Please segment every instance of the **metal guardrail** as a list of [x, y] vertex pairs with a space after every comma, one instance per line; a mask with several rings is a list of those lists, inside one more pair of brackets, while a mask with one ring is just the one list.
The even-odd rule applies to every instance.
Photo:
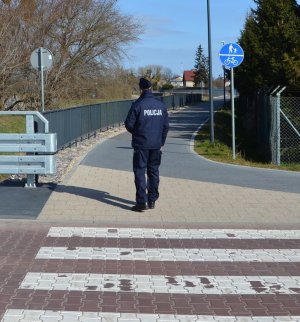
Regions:
[[[0, 112], [0, 115], [24, 115], [26, 118], [26, 133], [19, 134], [11, 133], [0, 133], [0, 152], [11, 153], [25, 153], [28, 155], [0, 155], [0, 173], [7, 174], [27, 174], [27, 181], [24, 187], [28, 187], [32, 188], [36, 186], [36, 175], [41, 174], [54, 174], [56, 171], [56, 160], [54, 155], [57, 151], [57, 137], [56, 133], [49, 133], [49, 122], [43, 115], [35, 111], [26, 112], [22, 111], [11, 112]], [[34, 133], [37, 131], [42, 131], [45, 133]]]
[[47, 133], [25, 134], [1, 133], [0, 136], [0, 152], [14, 152], [49, 153], [54, 153], [57, 151], [56, 138], [56, 133]]
[[39, 112], [35, 111], [1, 111], [0, 114], [0, 116], [5, 115], [15, 115], [26, 116], [26, 132], [29, 133], [34, 133], [34, 121], [39, 122], [41, 122], [38, 124], [43, 124], [44, 128], [43, 131], [44, 133], [48, 133], [49, 131], [49, 123], [47, 119]]
[[25, 185], [27, 187], [36, 187], [35, 177], [33, 180], [28, 179], [30, 175], [47, 174], [55, 174], [55, 156], [53, 155], [19, 156], [13, 156], [0, 156], [0, 173], [7, 174], [27, 174], [27, 181]]

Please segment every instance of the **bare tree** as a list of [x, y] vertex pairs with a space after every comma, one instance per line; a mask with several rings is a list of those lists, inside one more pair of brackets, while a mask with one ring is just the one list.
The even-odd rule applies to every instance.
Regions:
[[152, 80], [151, 81], [153, 85], [153, 89], [157, 89], [157, 88], [162, 76], [162, 71], [163, 67], [158, 65], [146, 65], [148, 66], [138, 68], [138, 74], [140, 77], [144, 77], [150, 80]]
[[153, 89], [157, 89], [162, 86], [162, 84], [170, 82], [174, 75], [171, 69], [166, 67], [163, 67], [159, 65], [146, 65], [148, 66], [140, 67], [138, 68], [138, 72], [137, 72], [139, 77], [144, 77], [150, 80], [152, 80], [151, 81], [153, 85]]
[[22, 29], [17, 18], [20, 13], [19, 9], [13, 5], [12, 1], [6, 1], [6, 4], [0, 4], [0, 108], [12, 97], [16, 97], [12, 102], [13, 105], [17, 100], [15, 91], [20, 84], [18, 74], [20, 73], [20, 69], [25, 66], [25, 57], [26, 55], [24, 50], [22, 50], [23, 42]]
[[[51, 50], [54, 56], [54, 66], [45, 76], [46, 102], [60, 97], [71, 96], [74, 89], [78, 89], [79, 84], [92, 82], [99, 77], [103, 69], [118, 63], [122, 56], [126, 53], [124, 49], [126, 45], [138, 40], [138, 36], [141, 32], [141, 26], [134, 21], [133, 17], [121, 14], [118, 10], [116, 0], [30, 0], [16, 1], [12, 0], [0, 5], [0, 17], [6, 17], [7, 22], [0, 21], [0, 38], [1, 48], [0, 57], [7, 55], [8, 66], [14, 72], [10, 74], [0, 65], [0, 72], [1, 82], [0, 93], [2, 97], [7, 96], [4, 89], [8, 86], [12, 86], [24, 100], [36, 101], [38, 97], [38, 75], [29, 65], [30, 54], [35, 48], [45, 47]], [[13, 32], [17, 33], [14, 41], [7, 36], [2, 35], [2, 28], [8, 35]], [[14, 53], [6, 53], [7, 43], [11, 45]], [[23, 80], [16, 89], [16, 81], [18, 77]], [[22, 52], [21, 56], [15, 53]]]
[[165, 81], [170, 82], [174, 76], [174, 74], [170, 68], [166, 67], [162, 69], [162, 77]]

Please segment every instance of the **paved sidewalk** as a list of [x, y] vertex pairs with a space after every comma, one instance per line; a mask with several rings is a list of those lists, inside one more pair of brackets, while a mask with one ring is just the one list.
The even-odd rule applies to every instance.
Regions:
[[216, 223], [224, 225], [224, 223], [241, 224], [289, 224], [293, 225], [299, 223], [300, 205], [300, 194], [273, 191], [262, 190], [188, 180], [161, 177], [161, 196], [156, 209], [138, 213], [129, 211], [135, 193], [133, 181], [133, 176], [130, 172], [84, 166], [80, 165], [70, 179], [63, 185], [59, 185], [53, 193], [37, 220], [45, 220], [54, 222], [65, 221], [71, 222], [78, 221], [119, 224], [168, 223]]
[[102, 141], [88, 154], [66, 179], [63, 183], [58, 185], [39, 215], [38, 221], [61, 222], [73, 223], [78, 222], [105, 224], [128, 224], [132, 225], [145, 224], [198, 224], [218, 226], [243, 226], [254, 227], [271, 226], [300, 227], [300, 174], [282, 171], [255, 169], [224, 165], [211, 162], [197, 156], [191, 151], [190, 142], [192, 135], [198, 126], [208, 118], [208, 107], [205, 103], [171, 115], [171, 128], [164, 151], [161, 172], [160, 198], [155, 209], [146, 211], [142, 213], [136, 213], [129, 210], [134, 203], [135, 192], [131, 164], [132, 151], [130, 147], [130, 136], [124, 133], [114, 138]]

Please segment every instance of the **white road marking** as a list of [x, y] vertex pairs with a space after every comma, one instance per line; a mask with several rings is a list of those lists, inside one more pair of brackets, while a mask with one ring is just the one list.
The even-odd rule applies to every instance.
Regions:
[[62, 321], [97, 322], [142, 322], [206, 322], [265, 322], [286, 322], [284, 321], [295, 322], [300, 321], [300, 316], [255, 316], [248, 317], [244, 316], [220, 316], [198, 315], [181, 315], [163, 314], [117, 313], [95, 312], [85, 312], [63, 311], [39, 310], [8, 309], [5, 313], [1, 322], [23, 322], [34, 321], [49, 322], [47, 321], [56, 322]]
[[162, 229], [140, 228], [118, 228], [110, 227], [112, 228], [70, 227], [51, 227], [48, 233], [48, 237], [71, 237], [75, 236], [84, 237], [90, 237], [94, 238], [98, 237], [111, 238], [146, 238], [169, 239], [300, 239], [300, 230], [278, 230], [232, 229]]
[[64, 247], [41, 247], [36, 256], [37, 259], [79, 259], [102, 260], [131, 260], [154, 261], [231, 261], [254, 262], [300, 262], [300, 249], [215, 249], [185, 249], [177, 248], [173, 249], [169, 248], [115, 248], [105, 247], [101, 248], [93, 247], [74, 247], [70, 248]]
[[20, 286], [21, 289], [48, 290], [87, 291], [103, 291], [118, 292], [122, 291], [131, 292], [164, 293], [203, 294], [300, 294], [300, 276], [199, 276], [176, 276], [154, 275], [109, 274], [66, 273], [43, 273], [29, 272], [25, 277]]
[[[19, 288], [24, 289], [39, 290], [84, 291], [153, 293], [176, 294], [216, 294], [225, 296], [232, 294], [248, 295], [277, 294], [295, 295], [300, 294], [300, 276], [195, 276], [191, 275], [175, 276], [153, 275], [116, 274], [56, 273], [45, 273], [29, 272], [25, 277]], [[219, 249], [143, 248], [89, 247], [41, 247], [36, 257], [38, 259], [68, 259], [150, 261], [166, 261], [211, 262], [215, 261], [242, 262], [300, 262], [300, 249]], [[219, 239], [240, 240], [244, 239], [258, 240], [267, 239], [271, 240], [280, 239], [300, 239], [300, 230], [259, 230], [227, 229], [155, 229], [133, 228], [93, 228], [71, 227], [53, 227], [49, 230], [48, 237], [63, 237], [118, 238], [171, 239], [182, 240], [203, 239], [207, 240]], [[8, 309], [0, 322], [25, 322], [29, 321], [54, 322], [65, 321], [94, 322], [118, 322], [122, 321], [139, 322], [189, 322], [210, 321], [229, 322], [234, 321], [243, 322], [300, 321], [300, 316], [229, 316], [187, 315], [127, 313], [91, 312]]]

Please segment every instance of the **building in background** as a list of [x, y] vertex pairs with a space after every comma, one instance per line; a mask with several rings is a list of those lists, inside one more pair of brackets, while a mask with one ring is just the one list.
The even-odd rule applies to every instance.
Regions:
[[174, 88], [183, 87], [183, 77], [182, 77], [178, 75], [179, 76], [174, 77], [171, 81], [171, 84]]
[[195, 71], [193, 70], [186, 70], [185, 72], [184, 70], [183, 77], [183, 87], [194, 87], [194, 83]]

